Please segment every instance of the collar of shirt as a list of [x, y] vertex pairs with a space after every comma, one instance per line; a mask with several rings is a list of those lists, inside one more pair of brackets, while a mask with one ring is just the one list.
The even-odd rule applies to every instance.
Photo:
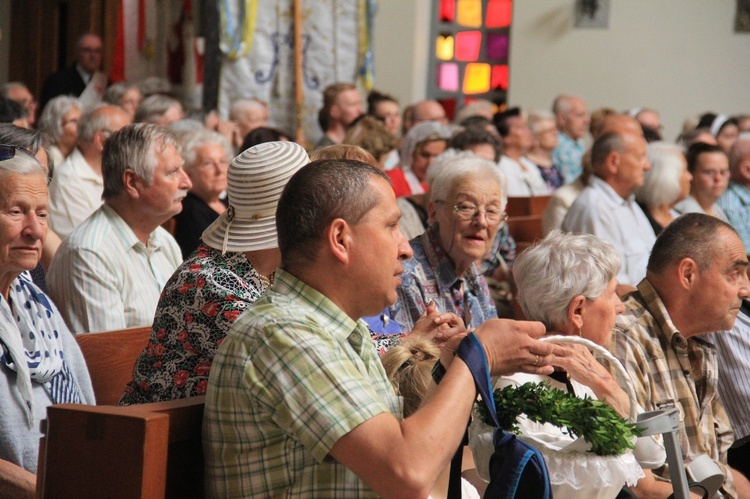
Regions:
[[631, 194], [625, 198], [623, 198], [606, 182], [597, 176], [596, 175], [592, 175], [589, 180], [589, 185], [600, 192], [605, 195], [605, 199], [613, 206], [623, 206], [632, 207], [635, 199], [635, 195]]
[[93, 74], [87, 72], [78, 64], [76, 64], [75, 67], [76, 70], [81, 77], [84, 83], [87, 84], [89, 83], [93, 76]]
[[636, 286], [645, 303], [645, 306], [657, 322], [659, 327], [664, 334], [669, 345], [676, 346], [687, 347], [687, 339], [681, 334], [672, 321], [664, 304], [646, 277]]
[[137, 251], [143, 251], [148, 253], [152, 253], [161, 249], [161, 243], [155, 234], [159, 229], [158, 226], [149, 236], [147, 244], [143, 244], [136, 236], [131, 228], [113, 208], [104, 203], [101, 208], [107, 219], [113, 228], [113, 232], [124, 248], [133, 249]]
[[568, 136], [563, 132], [559, 132], [559, 143], [563, 143], [567, 146], [573, 146], [581, 150], [585, 150], [585, 143], [583, 139], [575, 140]]
[[365, 322], [361, 320], [357, 321], [353, 320], [327, 297], [283, 269], [278, 268], [275, 273], [274, 283], [267, 294], [268, 300], [294, 300], [300, 305], [314, 309], [314, 315], [325, 317], [326, 321], [326, 331], [340, 340], [349, 342], [358, 354], [361, 354], [364, 343], [356, 339], [356, 335], [369, 337], [369, 331]]
[[[448, 293], [454, 287], [460, 285], [461, 277], [456, 274], [454, 265], [447, 253], [440, 244], [438, 235], [429, 227], [420, 237], [429, 264], [435, 271], [439, 294], [444, 295]], [[465, 273], [463, 277], [469, 290], [476, 294], [476, 275], [478, 272], [473, 262], [470, 267]]]

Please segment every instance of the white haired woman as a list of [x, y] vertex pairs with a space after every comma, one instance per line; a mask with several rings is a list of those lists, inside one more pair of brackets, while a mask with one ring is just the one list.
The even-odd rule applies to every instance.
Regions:
[[63, 161], [75, 148], [78, 134], [78, 122], [82, 114], [82, 106], [78, 99], [67, 96], [59, 96], [50, 100], [43, 109], [37, 124], [38, 129], [52, 139], [53, 145], [49, 148], [52, 156], [52, 162], [56, 165], [60, 165]]
[[[528, 319], [542, 322], [550, 333], [580, 336], [608, 349], [612, 329], [617, 315], [625, 309], [615, 291], [620, 264], [618, 253], [610, 244], [592, 235], [568, 234], [555, 230], [544, 239], [521, 254], [515, 262], [514, 271], [521, 308]], [[540, 449], [547, 461], [555, 498], [576, 497], [614, 497], [625, 484], [634, 485], [644, 474], [631, 454], [616, 456], [600, 456], [589, 454], [582, 460], [572, 461], [565, 456], [565, 448], [577, 441], [567, 430], [548, 423], [537, 423], [521, 415], [517, 421], [521, 431], [520, 438]], [[627, 395], [610, 374], [584, 347], [578, 347], [575, 354], [560, 360], [558, 367], [565, 371], [548, 376], [521, 374], [501, 377], [494, 380], [494, 387], [520, 386], [528, 382], [547, 382], [551, 387], [573, 393], [580, 398], [584, 396], [605, 401], [622, 417], [628, 417], [630, 406]], [[664, 462], [664, 450], [649, 438], [635, 451], [644, 466], [655, 467]], [[486, 473], [487, 465], [481, 446], [483, 428], [475, 420], [470, 430], [470, 443], [476, 451], [477, 468], [481, 475]], [[609, 479], [611, 488], [607, 491], [602, 482]], [[578, 452], [586, 449], [576, 445]]]
[[473, 156], [457, 155], [454, 160], [449, 159], [445, 161], [431, 182], [430, 201], [428, 206], [429, 226], [424, 233], [410, 241], [414, 254], [413, 258], [406, 262], [402, 282], [397, 290], [398, 299], [391, 309], [392, 315], [405, 331], [411, 330], [430, 302], [434, 302], [439, 313], [451, 312], [462, 318], [467, 328], [473, 328], [490, 318], [498, 317], [485, 279], [475, 265], [490, 252], [497, 231], [506, 218], [504, 211], [507, 200], [505, 193], [505, 180], [494, 162]]
[[183, 258], [187, 258], [200, 245], [202, 232], [227, 210], [228, 201], [219, 197], [227, 190], [227, 172], [229, 165], [229, 159], [233, 156], [231, 146], [228, 140], [218, 133], [201, 127], [183, 134], [180, 138], [182, 149], [181, 155], [184, 161], [184, 170], [192, 182], [192, 186], [182, 203], [184, 208], [175, 218], [175, 229], [174, 236], [181, 249]]
[[0, 491], [10, 497], [33, 497], [40, 435], [40, 421], [46, 417], [46, 407], [56, 403], [96, 403], [85, 363], [76, 342], [53, 303], [32, 281], [28, 272], [39, 264], [47, 231], [47, 176], [39, 163], [30, 152], [16, 146], [0, 145], [0, 401]]
[[687, 198], [690, 192], [690, 186], [692, 179], [692, 174], [688, 171], [686, 159], [680, 146], [665, 142], [650, 142], [647, 148], [647, 155], [652, 168], [646, 172], [644, 184], [635, 193], [636, 199], [649, 221], [656, 235], [657, 235], [680, 214], [673, 208], [677, 203]]

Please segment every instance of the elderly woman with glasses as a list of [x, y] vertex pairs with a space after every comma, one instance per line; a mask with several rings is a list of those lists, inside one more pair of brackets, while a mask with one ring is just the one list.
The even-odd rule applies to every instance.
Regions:
[[406, 262], [401, 284], [398, 289], [398, 299], [391, 309], [392, 315], [404, 330], [411, 330], [430, 302], [434, 302], [439, 313], [451, 312], [462, 318], [467, 328], [477, 327], [487, 319], [498, 317], [486, 281], [474, 263], [483, 259], [490, 251], [497, 231], [506, 218], [504, 211], [507, 199], [505, 195], [505, 180], [493, 162], [477, 157], [460, 155], [453, 160], [441, 162], [439, 171], [433, 173], [428, 211], [430, 225], [423, 234], [411, 240], [414, 256]]
[[82, 354], [54, 304], [32, 281], [28, 271], [36, 267], [40, 259], [47, 232], [47, 176], [41, 165], [30, 152], [16, 146], [0, 145], [0, 401], [0, 495], [10, 497], [31, 497], [34, 493], [41, 420], [46, 417], [46, 407], [56, 403], [94, 403], [94, 394]]
[[[592, 235], [567, 234], [554, 230], [544, 239], [522, 253], [515, 262], [514, 273], [521, 307], [527, 319], [543, 322], [550, 334], [581, 336], [604, 348], [609, 347], [611, 333], [617, 314], [625, 309], [615, 290], [621, 262], [619, 255], [610, 244]], [[567, 429], [529, 419], [522, 415], [517, 420], [521, 439], [539, 449], [545, 457], [551, 479], [553, 498], [614, 498], [625, 484], [633, 486], [645, 475], [640, 467], [655, 468], [665, 462], [664, 448], [652, 438], [639, 439], [636, 445], [635, 460], [632, 453], [610, 456], [600, 456], [585, 451], [588, 447], [581, 437], [578, 441]], [[576, 347], [575, 354], [559, 360], [558, 371], [548, 376], [519, 373], [494, 379], [494, 389], [541, 382], [576, 396], [602, 400], [613, 408], [622, 417], [627, 417], [631, 408], [628, 397], [606, 368], [598, 362], [585, 347]], [[488, 478], [489, 457], [494, 448], [491, 442], [491, 428], [478, 422], [476, 417], [470, 428], [470, 442], [480, 476]]]

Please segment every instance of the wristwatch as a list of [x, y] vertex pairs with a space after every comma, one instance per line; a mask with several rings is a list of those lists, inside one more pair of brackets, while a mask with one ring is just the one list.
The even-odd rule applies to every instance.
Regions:
[[440, 361], [439, 359], [433, 367], [431, 372], [433, 380], [437, 385], [441, 382], [447, 371]]

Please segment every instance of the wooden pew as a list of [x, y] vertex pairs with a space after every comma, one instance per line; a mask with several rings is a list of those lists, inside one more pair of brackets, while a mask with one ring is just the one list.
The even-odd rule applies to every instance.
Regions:
[[138, 357], [147, 345], [151, 330], [151, 326], [95, 333], [77, 334], [75, 337], [86, 361], [98, 405], [117, 405], [127, 383], [132, 380], [133, 367]]
[[551, 194], [544, 196], [522, 197], [509, 197], [506, 208], [506, 212], [510, 217], [532, 215], [537, 215], [541, 216], [544, 212], [551, 198]]
[[79, 498], [90, 497], [155, 499], [164, 497], [197, 498], [204, 497], [201, 429], [205, 396], [126, 407], [66, 404], [54, 405], [48, 408], [46, 426], [40, 448], [39, 469], [37, 477], [37, 491], [40, 498]]

